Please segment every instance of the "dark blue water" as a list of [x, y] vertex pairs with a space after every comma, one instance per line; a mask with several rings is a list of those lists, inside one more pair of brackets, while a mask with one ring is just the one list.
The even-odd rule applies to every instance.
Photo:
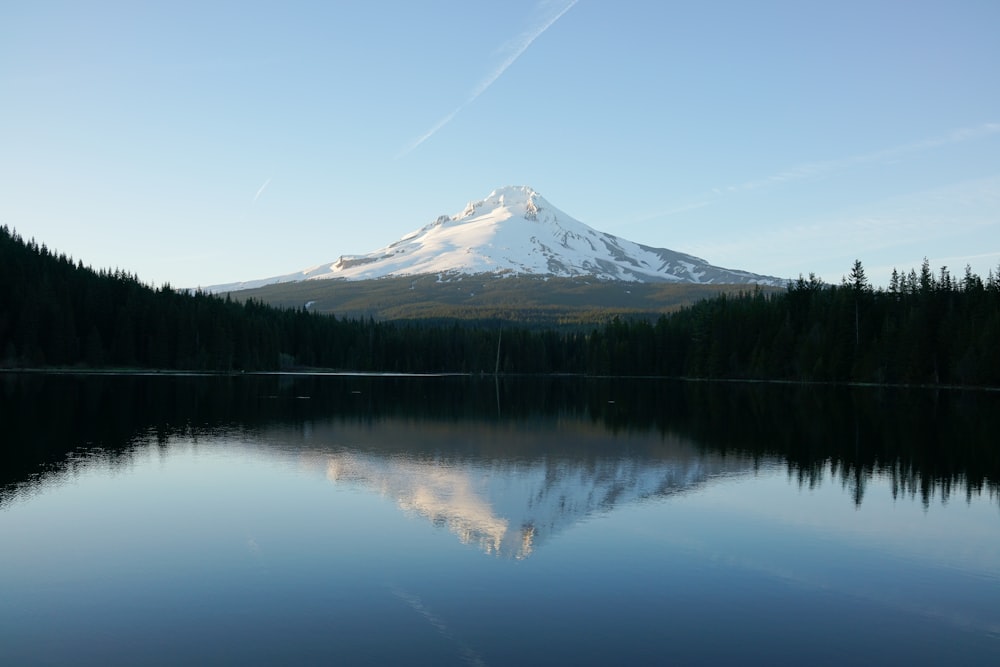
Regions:
[[4, 475], [0, 506], [0, 665], [351, 664], [506, 665], [559, 664], [991, 664], [1000, 653], [1000, 510], [992, 442], [972, 442], [990, 429], [995, 397], [778, 388], [701, 387], [603, 381], [479, 381], [451, 378], [102, 378], [14, 376], [4, 383]]

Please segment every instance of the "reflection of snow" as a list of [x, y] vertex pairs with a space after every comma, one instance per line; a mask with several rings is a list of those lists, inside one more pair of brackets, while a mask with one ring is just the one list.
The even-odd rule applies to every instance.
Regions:
[[663, 460], [611, 459], [581, 460], [539, 460], [531, 462], [490, 461], [448, 461], [382, 456], [361, 452], [345, 452], [328, 457], [327, 476], [332, 482], [360, 484], [395, 500], [402, 509], [448, 527], [464, 543], [477, 545], [486, 553], [517, 558], [527, 557], [541, 542], [593, 513], [611, 510], [614, 506], [678, 492], [700, 485], [713, 475], [746, 467], [745, 463], [690, 457]]
[[395, 499], [401, 508], [429, 519], [436, 524], [444, 524], [465, 543], [477, 543], [488, 553], [498, 552], [509, 525], [505, 519], [495, 516], [488, 502], [473, 489], [471, 476], [461, 469], [438, 466], [432, 463], [392, 458], [384, 460], [374, 456], [353, 453], [331, 457], [327, 469], [327, 477], [334, 482], [344, 481], [359, 482]]

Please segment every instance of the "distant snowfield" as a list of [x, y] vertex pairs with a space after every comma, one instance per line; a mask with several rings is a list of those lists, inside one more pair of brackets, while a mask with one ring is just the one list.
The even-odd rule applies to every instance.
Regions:
[[250, 289], [278, 283], [325, 279], [364, 280], [407, 275], [437, 274], [444, 280], [469, 274], [530, 275], [565, 277], [591, 276], [597, 279], [639, 282], [681, 282], [703, 284], [757, 284], [769, 286], [784, 286], [787, 279], [712, 266], [703, 259], [666, 249], [648, 247], [598, 231], [557, 209], [528, 186], [510, 186], [495, 190], [485, 199], [469, 203], [461, 212], [451, 216], [445, 215], [389, 245], [367, 254], [341, 256], [336, 261], [319, 265], [297, 272], [263, 279], [210, 286], [205, 291], [218, 293]]

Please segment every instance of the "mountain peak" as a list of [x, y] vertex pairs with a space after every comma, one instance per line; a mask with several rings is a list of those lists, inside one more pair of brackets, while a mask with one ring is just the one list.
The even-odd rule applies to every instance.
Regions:
[[491, 199], [495, 198], [500, 199], [507, 198], [517, 200], [527, 199], [532, 197], [539, 196], [539, 193], [529, 186], [525, 185], [518, 186], [506, 186], [494, 189], [486, 199]]
[[470, 202], [460, 214], [456, 215], [454, 219], [462, 219], [486, 214], [495, 211], [506, 210], [512, 216], [520, 216], [530, 220], [536, 219], [537, 213], [542, 207], [539, 203], [544, 201], [539, 193], [529, 186], [505, 186], [494, 190], [483, 200]]

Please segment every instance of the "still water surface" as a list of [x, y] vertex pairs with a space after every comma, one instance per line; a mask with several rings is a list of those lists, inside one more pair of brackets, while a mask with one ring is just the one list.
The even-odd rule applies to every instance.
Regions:
[[28, 376], [0, 375], [3, 465], [0, 480], [0, 665], [349, 664], [507, 665], [558, 664], [991, 664], [1000, 653], [1000, 503], [996, 444], [1000, 398], [993, 394], [665, 383], [650, 381], [274, 376], [229, 378]]

